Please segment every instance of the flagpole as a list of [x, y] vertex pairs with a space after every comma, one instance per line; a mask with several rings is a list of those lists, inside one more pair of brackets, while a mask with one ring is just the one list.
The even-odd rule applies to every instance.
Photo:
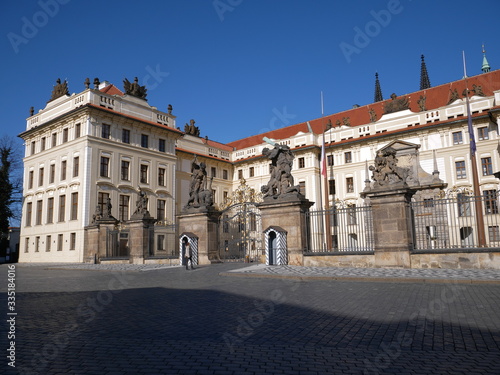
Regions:
[[[324, 130], [322, 136], [322, 144], [321, 167], [321, 173], [323, 177], [324, 181], [324, 195], [325, 203], [324, 207], [325, 217], [325, 231], [327, 251], [332, 249], [332, 242], [330, 220], [329, 192], [328, 175], [327, 165], [326, 160], [325, 139], [326, 135], [326, 130], [327, 125], [325, 123]], [[321, 91], [321, 100], [322, 118], [324, 115], [323, 94]]]
[[466, 89], [466, 102], [467, 110], [468, 126], [470, 149], [470, 157], [472, 169], [473, 188], [475, 199], [475, 212], [478, 234], [478, 243], [480, 247], [486, 247], [486, 242], [483, 213], [481, 195], [476, 157], [476, 146], [471, 114], [469, 98], [469, 94], [466, 69], [465, 52], [463, 51], [464, 78]]

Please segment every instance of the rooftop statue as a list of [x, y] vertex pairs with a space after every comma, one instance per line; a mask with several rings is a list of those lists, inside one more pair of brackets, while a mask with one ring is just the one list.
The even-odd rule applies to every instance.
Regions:
[[65, 95], [69, 95], [69, 92], [66, 79], [62, 84], [60, 78], [58, 78], [56, 82], [56, 84], [53, 88], [51, 97], [49, 101], [48, 102], [52, 101], [60, 97]]
[[133, 83], [129, 82], [127, 78], [125, 78], [123, 82], [124, 84], [124, 89], [126, 94], [140, 98], [146, 100], [147, 93], [146, 95], [147, 90], [145, 86], [140, 86], [138, 83], [138, 79], [136, 76]]
[[184, 129], [184, 132], [187, 134], [199, 137], [200, 136], [200, 132], [199, 127], [195, 126], [195, 120], [191, 118], [189, 126], [186, 122]]

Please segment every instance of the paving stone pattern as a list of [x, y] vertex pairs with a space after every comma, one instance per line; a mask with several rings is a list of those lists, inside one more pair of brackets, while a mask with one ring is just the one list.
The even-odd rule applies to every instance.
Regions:
[[[75, 265], [16, 266], [17, 295], [16, 371], [9, 369], [4, 358], [0, 364], [0, 374], [97, 374], [101, 375], [128, 374], [500, 374], [500, 284], [408, 282], [390, 282], [385, 274], [383, 281], [316, 280], [314, 276], [291, 279], [278, 276], [300, 271], [293, 267], [273, 270], [233, 263], [204, 266], [188, 271], [181, 267], [142, 267], [118, 265], [85, 268]], [[0, 267], [2, 296], [0, 306], [6, 306], [6, 265]], [[5, 343], [6, 331], [2, 328], [0, 343]], [[275, 272], [273, 277], [255, 277], [258, 272], [263, 275]], [[220, 275], [240, 275], [246, 273], [254, 277], [233, 277]], [[327, 270], [309, 270], [309, 275], [314, 275]]]

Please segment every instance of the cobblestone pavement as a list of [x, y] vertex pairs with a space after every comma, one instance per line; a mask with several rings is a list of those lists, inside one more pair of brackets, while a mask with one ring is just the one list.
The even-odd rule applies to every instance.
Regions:
[[[9, 359], [2, 355], [0, 373], [13, 374], [97, 374], [101, 375], [136, 374], [500, 374], [500, 285], [493, 283], [467, 283], [463, 280], [495, 280], [495, 272], [450, 274], [446, 271], [438, 275], [428, 270], [403, 283], [403, 276], [395, 270], [357, 271], [356, 278], [366, 277], [367, 282], [351, 281], [342, 273], [353, 274], [346, 269], [335, 270], [341, 274], [331, 275], [332, 269], [250, 266], [243, 264], [218, 264], [187, 271], [181, 267], [118, 265], [99, 266], [47, 264], [35, 266], [16, 265], [15, 370], [8, 366]], [[0, 303], [7, 318], [7, 265], [0, 265]], [[8, 352], [7, 325], [0, 325], [2, 352]], [[438, 277], [449, 280], [455, 278], [461, 282], [436, 283]], [[375, 272], [386, 272], [377, 280]]]
[[259, 264], [242, 269], [237, 269], [223, 274], [227, 276], [235, 276], [235, 275], [264, 277], [271, 276], [286, 278], [311, 279], [324, 279], [357, 281], [377, 281], [420, 282], [444, 282], [489, 283], [500, 283], [500, 270], [458, 269], [411, 269], [389, 268], [356, 268], [314, 267], [288, 266], [268, 266]]

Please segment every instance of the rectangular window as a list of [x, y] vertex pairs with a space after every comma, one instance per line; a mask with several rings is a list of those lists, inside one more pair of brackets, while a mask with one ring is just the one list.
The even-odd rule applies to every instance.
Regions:
[[26, 206], [26, 221], [25, 226], [27, 226], [27, 227], [31, 226], [32, 220], [32, 202], [28, 202]]
[[38, 186], [42, 186], [43, 184], [43, 167], [39, 169], [38, 174]]
[[141, 163], [140, 170], [140, 182], [143, 183], [148, 183], [148, 165], [142, 164]]
[[346, 192], [349, 193], [354, 193], [354, 188], [353, 177], [347, 177], [346, 180]]
[[119, 200], [119, 220], [123, 221], [127, 221], [129, 217], [129, 207], [130, 197], [127, 195], [120, 195]]
[[75, 250], [76, 244], [76, 233], [72, 232], [74, 233], [70, 233], [70, 250]]
[[223, 202], [227, 202], [226, 201], [228, 197], [228, 193], [229, 192], [225, 191], [223, 193]]
[[128, 144], [130, 144], [130, 130], [126, 129], [122, 129], [122, 142]]
[[39, 178], [38, 185], [39, 187], [43, 185], [44, 179], [44, 169], [42, 166], [39, 170]]
[[62, 143], [64, 143], [68, 142], [68, 128], [64, 128], [66, 129], [63, 129], [63, 138]]
[[73, 160], [73, 177], [78, 177], [79, 173], [79, 157], [74, 157]]
[[71, 211], [70, 220], [77, 220], [78, 218], [78, 193], [76, 192], [71, 194]]
[[65, 160], [64, 159], [61, 163], [61, 181], [64, 181], [66, 179], [67, 165], [67, 161]]
[[305, 166], [305, 161], [304, 157], [300, 157], [298, 160], [298, 167], [300, 168], [304, 168]]
[[166, 143], [165, 139], [159, 139], [159, 151], [161, 152], [165, 152], [166, 150]]
[[51, 235], [47, 235], [46, 238], [46, 252], [50, 252], [51, 250]]
[[54, 183], [55, 179], [55, 164], [51, 164], [49, 168], [49, 183]]
[[47, 203], [48, 201], [47, 208], [47, 223], [49, 224], [53, 223], [54, 213], [54, 199], [53, 197], [49, 197]]
[[471, 216], [471, 208], [470, 199], [467, 195], [460, 193], [458, 194], [457, 195], [457, 200], [458, 216], [461, 217], [467, 216]]
[[75, 126], [75, 139], [80, 137], [81, 135], [81, 124], [79, 123], [78, 122]]
[[453, 144], [463, 144], [463, 139], [462, 132], [460, 131], [458, 132], [453, 132], [452, 134], [453, 140]]
[[101, 135], [101, 137], [105, 139], [109, 139], [110, 137], [110, 132], [111, 130], [110, 125], [106, 124], [102, 124]]
[[228, 170], [225, 170], [224, 168], [223, 173], [223, 178], [224, 180], [228, 180]]
[[491, 175], [493, 174], [492, 163], [491, 157], [487, 157], [485, 158], [481, 158], [482, 174], [484, 176]]
[[57, 251], [62, 251], [63, 247], [63, 234], [58, 234]]
[[423, 200], [424, 204], [423, 206], [426, 208], [433, 208], [434, 206], [434, 199], [432, 198], [426, 198]]
[[465, 161], [457, 161], [456, 163], [455, 161], [456, 171], [456, 178], [459, 179], [465, 179], [466, 177], [466, 172]]
[[211, 167], [211, 176], [214, 178], [216, 178], [216, 167]]
[[352, 204], [354, 205], [348, 207], [346, 212], [347, 214], [347, 224], [350, 225], [355, 225], [357, 224], [356, 211], [356, 205]]
[[498, 208], [497, 195], [497, 191], [495, 190], [486, 190], [482, 192], [485, 198], [484, 204], [485, 202], [485, 214], [498, 214], [499, 212]]
[[214, 204], [218, 203], [216, 201], [216, 195], [217, 197], [216, 192], [216, 190], [214, 189], [212, 189], [212, 194], [213, 202]]
[[158, 235], [157, 238], [157, 250], [162, 251], [166, 250], [165, 249], [165, 235]]
[[25, 253], [28, 253], [29, 251], [29, 237], [26, 237], [25, 240]]
[[161, 186], [165, 186], [165, 168], [159, 168], [158, 171], [158, 185]]
[[59, 216], [58, 221], [60, 222], [64, 222], [65, 220], [65, 213], [66, 197], [65, 195], [61, 195], [59, 198]]
[[489, 139], [488, 128], [489, 127], [482, 127], [478, 128], [478, 139], [481, 140], [487, 140]]
[[250, 167], [249, 170], [249, 175], [250, 177], [254, 177], [254, 172], [255, 174], [254, 167]]
[[335, 180], [333, 179], [329, 179], [328, 181], [329, 185], [328, 190], [329, 188], [329, 195], [335, 195], [336, 193], [336, 187]]
[[41, 151], [44, 151], [46, 147], [46, 139], [47, 138], [43, 137], [41, 139]]
[[98, 205], [100, 208], [100, 212], [102, 213], [104, 212], [104, 208], [107, 206], [107, 202], [109, 198], [109, 193], [105, 193], [99, 192], [98, 195]]
[[334, 159], [333, 155], [327, 155], [327, 165], [329, 166], [333, 166], [334, 164]]
[[37, 203], [36, 221], [36, 225], [41, 225], [42, 223], [42, 218], [43, 202], [42, 200], [38, 200]]
[[490, 242], [500, 242], [500, 233], [499, 226], [488, 226], [488, 228], [489, 238]]
[[40, 238], [41, 237], [37, 236], [35, 238], [35, 252], [39, 252], [40, 244]]
[[103, 177], [109, 177], [109, 158], [107, 157], [102, 156], [101, 158], [100, 167], [100, 176]]
[[148, 135], [142, 134], [141, 135], [141, 147], [146, 148], [148, 148], [149, 138], [148, 140]]
[[243, 179], [243, 170], [239, 169], [241, 170], [238, 170], [238, 178], [239, 180]]
[[158, 199], [157, 202], [157, 220], [162, 221], [166, 220], [165, 219], [165, 213], [166, 201], [161, 199]]
[[53, 133], [52, 136], [51, 143], [51, 147], [53, 147], [57, 146], [57, 133]]
[[34, 173], [35, 172], [31, 170], [30, 172], [29, 170], [28, 183], [28, 189], [32, 189], [33, 187]]
[[121, 163], [121, 180], [128, 181], [130, 177], [129, 176], [130, 162], [128, 161], [122, 160]]
[[345, 163], [352, 163], [352, 154], [349, 150], [349, 152], [345, 152]]
[[32, 141], [31, 144], [31, 150], [30, 155], [36, 154], [35, 153], [35, 148], [36, 144], [35, 141]]

